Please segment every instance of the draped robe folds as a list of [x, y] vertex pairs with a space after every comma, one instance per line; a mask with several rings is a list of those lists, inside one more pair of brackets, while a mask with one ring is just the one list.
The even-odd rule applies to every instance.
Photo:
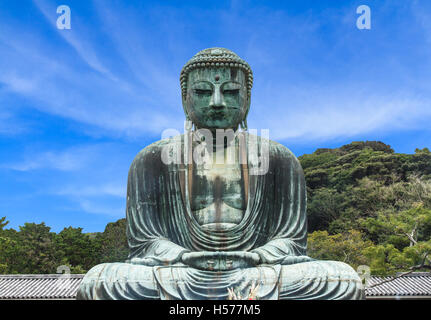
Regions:
[[[263, 150], [262, 143], [267, 143], [269, 155], [268, 171], [264, 174], [248, 175], [248, 202], [242, 221], [233, 228], [226, 230], [208, 230], [201, 227], [193, 215], [187, 197], [187, 174], [188, 166], [185, 161], [184, 135], [159, 141], [147, 147], [136, 156], [129, 170], [127, 196], [127, 234], [130, 251], [127, 263], [101, 264], [90, 270], [84, 278], [78, 291], [77, 299], [226, 299], [230, 287], [246, 296], [253, 282], [260, 285], [256, 296], [260, 299], [311, 299], [315, 298], [356, 299], [364, 297], [360, 279], [351, 267], [341, 262], [303, 260], [306, 253], [306, 191], [304, 175], [298, 160], [287, 148], [278, 143], [254, 136], [259, 150]], [[181, 262], [182, 253], [197, 251], [245, 251], [258, 253], [262, 261], [255, 267], [223, 271], [207, 271], [188, 267]], [[162, 160], [162, 150], [169, 150], [181, 163], [165, 164]], [[247, 165], [250, 171], [256, 164], [249, 161]], [[243, 132], [246, 142], [251, 135]]]

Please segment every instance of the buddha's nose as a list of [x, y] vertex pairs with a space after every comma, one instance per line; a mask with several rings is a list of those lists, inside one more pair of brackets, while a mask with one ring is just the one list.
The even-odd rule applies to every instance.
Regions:
[[218, 109], [222, 109], [227, 106], [226, 105], [223, 98], [222, 93], [221, 95], [220, 90], [216, 90], [219, 88], [217, 88], [214, 92], [211, 98], [210, 104], [210, 108], [211, 107], [218, 110]]

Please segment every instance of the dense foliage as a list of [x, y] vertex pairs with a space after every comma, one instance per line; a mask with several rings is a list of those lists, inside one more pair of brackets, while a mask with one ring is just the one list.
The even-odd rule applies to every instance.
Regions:
[[[373, 274], [393, 274], [398, 271], [419, 270], [429, 270], [431, 263], [431, 210], [431, 153], [428, 149], [416, 150], [415, 154], [398, 154], [382, 142], [356, 142], [334, 149], [318, 149], [312, 154], [302, 155], [299, 159], [304, 169], [307, 184], [309, 233], [308, 246], [308, 254], [316, 259], [345, 261], [356, 269], [360, 265], [366, 265], [370, 267]], [[49, 227], [44, 224], [26, 223], [18, 230], [6, 229], [7, 222], [5, 217], [0, 219], [0, 273], [56, 273], [58, 266], [66, 265], [75, 273], [83, 273], [96, 264], [106, 262], [125, 261], [128, 252], [124, 218], [108, 225], [102, 233], [87, 234], [82, 232], [82, 228], [65, 228], [59, 233], [51, 232]]]
[[128, 254], [127, 242], [125, 230], [125, 218], [113, 223], [109, 223], [106, 227], [104, 232], [91, 234], [82, 233], [82, 228], [67, 227], [58, 233], [51, 232], [49, 227], [44, 224], [26, 223], [18, 231], [3, 228], [8, 224], [4, 216], [0, 221], [0, 273], [19, 274], [38, 274], [64, 272], [64, 269], [56, 269], [62, 266], [69, 266], [71, 273], [84, 273], [98, 263], [124, 261]]
[[416, 150], [415, 154], [400, 154], [393, 151], [391, 147], [380, 142], [356, 142], [334, 149], [318, 149], [312, 154], [307, 154], [299, 157], [306, 177], [308, 202], [309, 255], [319, 259], [327, 259], [344, 261], [355, 268], [361, 265], [369, 265], [373, 274], [386, 275], [402, 271], [430, 269], [431, 261], [431, 153], [428, 149]]

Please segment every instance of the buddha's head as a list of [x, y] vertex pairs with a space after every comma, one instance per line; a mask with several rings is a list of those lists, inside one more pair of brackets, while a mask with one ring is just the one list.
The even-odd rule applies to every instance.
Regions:
[[182, 69], [180, 78], [182, 91], [182, 101], [187, 120], [192, 121], [197, 128], [218, 129], [231, 129], [236, 130], [240, 125], [246, 128], [246, 119], [250, 105], [250, 100], [253, 78], [250, 66], [233, 52], [223, 48], [211, 48], [200, 51], [190, 60], [186, 64]]

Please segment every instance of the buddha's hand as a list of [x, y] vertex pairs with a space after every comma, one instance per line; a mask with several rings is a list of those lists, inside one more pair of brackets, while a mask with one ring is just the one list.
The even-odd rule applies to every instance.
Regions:
[[312, 258], [307, 256], [289, 256], [285, 257], [281, 264], [286, 265], [296, 264], [299, 263], [315, 261], [316, 260]]
[[252, 267], [258, 264], [260, 260], [259, 254], [243, 251], [218, 251], [214, 252], [204, 251], [202, 252], [187, 252], [182, 255], [182, 262], [187, 265], [191, 267], [203, 270], [214, 271], [222, 271], [235, 269], [240, 268], [247, 268]]

